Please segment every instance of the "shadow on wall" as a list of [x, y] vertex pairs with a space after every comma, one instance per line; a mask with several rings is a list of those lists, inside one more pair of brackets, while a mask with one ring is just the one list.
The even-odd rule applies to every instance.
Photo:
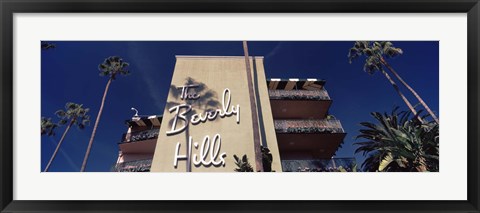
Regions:
[[[185, 85], [171, 85], [169, 92], [176, 99], [173, 101], [168, 101], [166, 104], [167, 109], [172, 109], [172, 107], [179, 106], [188, 105], [192, 107], [189, 111], [186, 106], [182, 109], [188, 111], [186, 114], [186, 120], [190, 121], [192, 115], [195, 114], [201, 113], [203, 114], [210, 111], [213, 111], [220, 106], [220, 102], [218, 100], [218, 96], [216, 92], [210, 89], [203, 83], [199, 82], [192, 78], [188, 77], [185, 81]], [[169, 120], [169, 129], [171, 129], [174, 121], [174, 117]], [[197, 111], [201, 109], [201, 112]]]
[[[169, 129], [175, 134], [185, 131], [186, 152], [191, 149], [190, 144], [188, 142], [190, 137], [189, 126], [192, 116], [200, 113], [196, 110], [203, 110], [201, 113], [206, 115], [208, 111], [214, 111], [220, 104], [218, 101], [218, 97], [216, 93], [208, 88], [204, 83], [199, 82], [192, 78], [188, 77], [184, 85], [170, 85], [170, 93], [174, 98], [176, 100], [167, 102], [166, 106], [169, 110], [170, 113], [175, 113], [176, 115], [169, 120]], [[187, 157], [187, 165], [186, 172], [191, 172], [191, 159]], [[180, 114], [185, 118], [179, 120], [178, 118]], [[181, 124], [176, 123], [181, 121]], [[180, 125], [180, 127], [176, 126]]]

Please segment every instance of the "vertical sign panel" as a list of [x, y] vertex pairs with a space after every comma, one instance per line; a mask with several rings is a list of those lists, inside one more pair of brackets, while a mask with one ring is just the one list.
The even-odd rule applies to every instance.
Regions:
[[[175, 67], [164, 113], [151, 170], [153, 172], [234, 172], [236, 167], [233, 155], [241, 156], [247, 155], [249, 162], [255, 171], [253, 133], [247, 80], [245, 70], [245, 59], [240, 57], [178, 56]], [[274, 157], [273, 170], [281, 171], [277, 144], [273, 128], [270, 106], [269, 102], [262, 105], [267, 108], [259, 111], [265, 111], [268, 115], [262, 117], [264, 126], [258, 131], [263, 131], [263, 143], [267, 144]], [[257, 85], [252, 86], [265, 91], [257, 91], [257, 102], [268, 100], [266, 85], [258, 88], [258, 84], [266, 84], [264, 74], [262, 58], [258, 57], [251, 63], [255, 65], [253, 73], [260, 72], [260, 75], [254, 73]], [[265, 129], [270, 130], [265, 134]]]

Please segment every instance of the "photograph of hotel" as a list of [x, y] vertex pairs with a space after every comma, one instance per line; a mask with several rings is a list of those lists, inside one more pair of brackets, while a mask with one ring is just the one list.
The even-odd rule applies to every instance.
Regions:
[[[373, 172], [438, 172], [439, 129], [438, 108], [438, 42], [416, 41], [407, 42], [325, 41], [272, 42], [262, 41], [243, 42], [239, 41], [206, 42], [168, 41], [146, 42], [44, 41], [42, 45], [42, 155], [41, 168], [43, 172], [91, 171], [102, 172]], [[84, 72], [69, 84], [68, 79], [87, 67], [97, 67], [104, 79]], [[91, 61], [91, 57], [98, 58], [100, 54], [108, 54], [99, 61]]]

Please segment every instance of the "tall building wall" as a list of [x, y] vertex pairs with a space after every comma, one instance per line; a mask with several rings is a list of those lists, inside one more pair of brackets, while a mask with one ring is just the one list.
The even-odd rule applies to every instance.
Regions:
[[[191, 172], [233, 172], [236, 167], [233, 155], [242, 156], [246, 154], [252, 166], [256, 172], [259, 168], [255, 168], [255, 153], [253, 139], [252, 113], [250, 107], [250, 101], [244, 57], [177, 56], [176, 64], [158, 137], [151, 169], [152, 172], [184, 172], [188, 171], [186, 156], [190, 157]], [[277, 142], [274, 128], [264, 70], [262, 57], [250, 58], [255, 89], [254, 88], [260, 126], [258, 130], [263, 143], [269, 148], [273, 156], [272, 169], [278, 172], [282, 171]], [[201, 117], [205, 117], [207, 111], [212, 112], [206, 120], [195, 123]], [[189, 84], [192, 88], [186, 89]], [[191, 143], [190, 150], [188, 148]]]

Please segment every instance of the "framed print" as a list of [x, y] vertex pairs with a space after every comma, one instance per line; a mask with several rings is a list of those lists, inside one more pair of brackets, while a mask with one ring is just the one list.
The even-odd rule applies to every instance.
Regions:
[[[104, 1], [76, 2], [40, 1], [1, 1], [2, 64], [1, 175], [1, 212], [70, 212], [104, 212], [249, 211], [339, 211], [479, 212], [478, 117], [478, 37], [479, 1], [350, 1], [235, 1], [231, 2], [209, 1]], [[42, 121], [38, 135], [38, 119]]]

